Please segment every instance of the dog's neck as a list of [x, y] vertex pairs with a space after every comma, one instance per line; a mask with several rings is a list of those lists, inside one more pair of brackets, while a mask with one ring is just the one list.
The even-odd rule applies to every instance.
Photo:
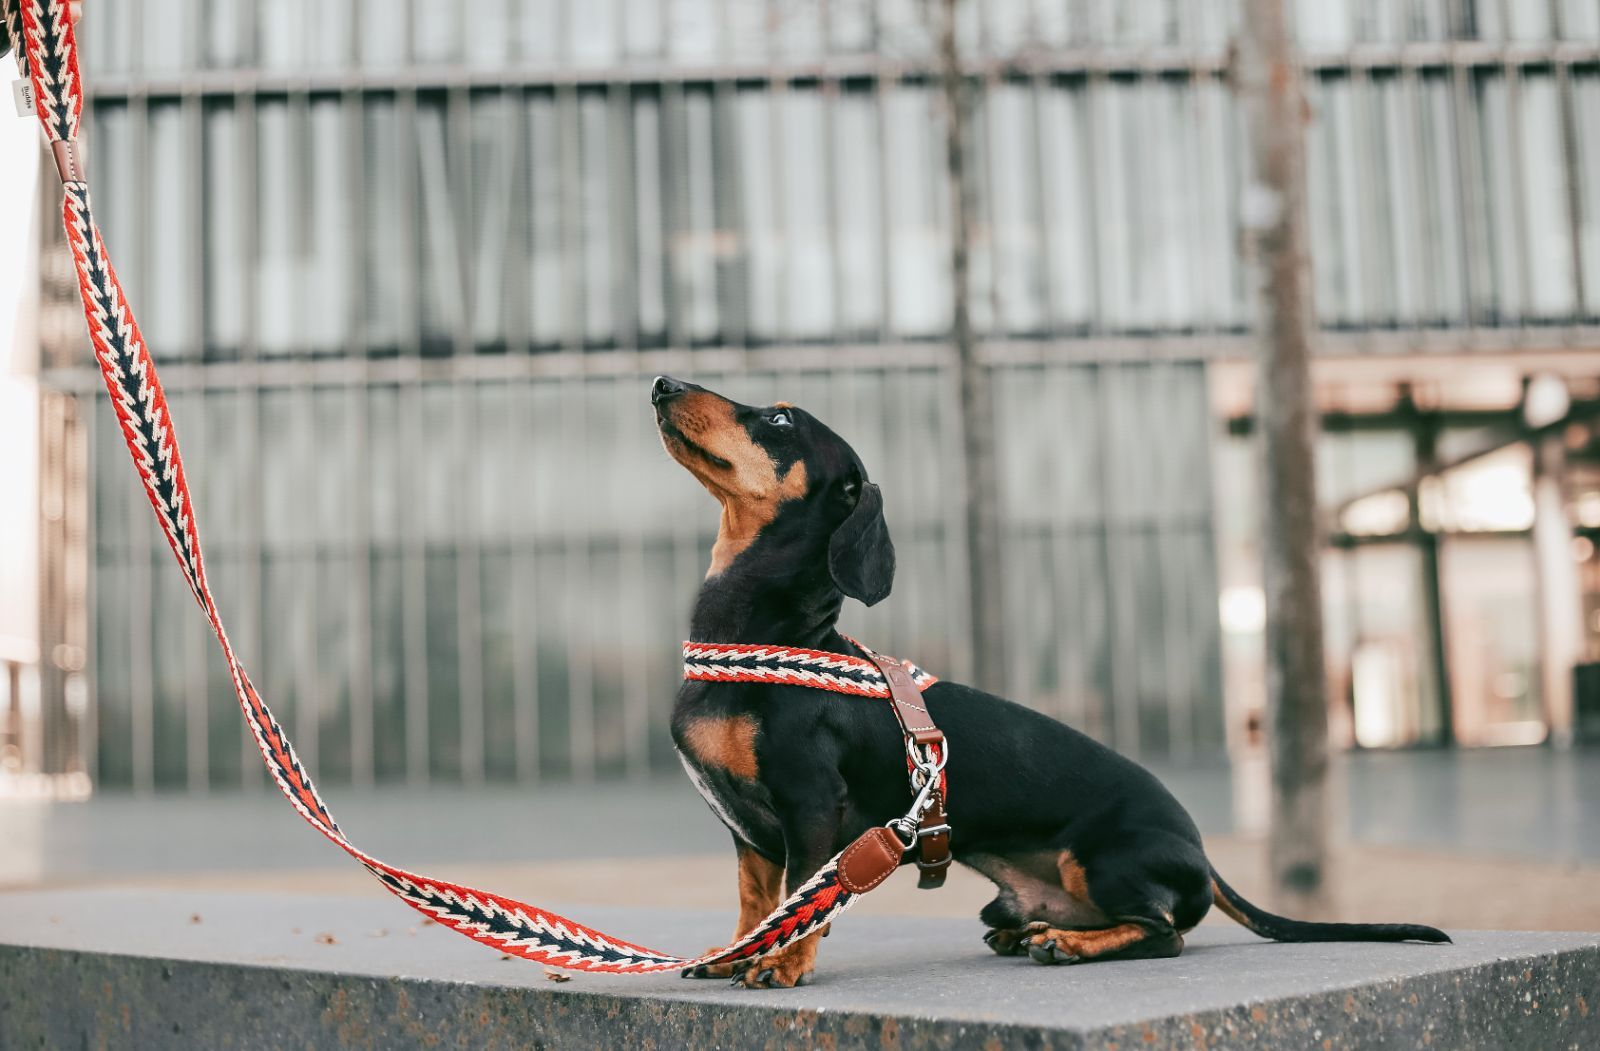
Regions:
[[845, 644], [834, 628], [844, 599], [828, 573], [825, 552], [797, 554], [782, 551], [779, 545], [762, 537], [719, 572], [708, 577], [699, 589], [691, 621], [691, 641], [798, 646], [837, 652]]

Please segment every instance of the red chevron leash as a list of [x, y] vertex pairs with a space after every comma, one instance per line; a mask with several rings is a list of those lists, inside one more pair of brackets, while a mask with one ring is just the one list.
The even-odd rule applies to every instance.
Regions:
[[162, 385], [96, 225], [77, 141], [83, 101], [71, 6], [66, 0], [0, 0], [21, 66], [31, 83], [34, 108], [49, 140], [64, 192], [62, 219], [74, 261], [90, 341], [115, 415], [149, 502], [195, 598], [209, 622], [225, 658], [243, 717], [277, 786], [299, 814], [331, 842], [368, 869], [386, 890], [437, 922], [498, 951], [553, 966], [584, 971], [636, 974], [747, 960], [795, 942], [822, 927], [889, 875], [915, 841], [918, 822], [938, 796], [935, 784], [943, 763], [917, 763], [917, 746], [907, 740], [914, 772], [923, 771], [908, 815], [871, 830], [833, 858], [754, 929], [730, 945], [693, 958], [678, 957], [615, 938], [544, 909], [500, 895], [406, 871], [364, 853], [345, 836], [300, 763], [286, 734], [254, 687], [229, 640], [208, 585], [191, 495]]

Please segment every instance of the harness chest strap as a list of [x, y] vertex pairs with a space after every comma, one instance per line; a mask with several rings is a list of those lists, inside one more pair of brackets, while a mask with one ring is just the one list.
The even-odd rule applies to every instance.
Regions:
[[[697, 681], [769, 683], [800, 686], [857, 696], [889, 700], [904, 735], [914, 803], [915, 829], [908, 819], [902, 827], [906, 839], [896, 852], [895, 865], [915, 838], [919, 851], [920, 888], [930, 889], [942, 886], [951, 861], [950, 830], [944, 806], [948, 786], [943, 769], [946, 752], [946, 740], [923, 702], [921, 692], [939, 680], [913, 664], [882, 655], [846, 636], [867, 658], [800, 647], [727, 643], [684, 642], [684, 678]], [[896, 834], [886, 829], [871, 830], [846, 853], [863, 864], [869, 857], [879, 862]], [[850, 880], [855, 887], [864, 881]]]

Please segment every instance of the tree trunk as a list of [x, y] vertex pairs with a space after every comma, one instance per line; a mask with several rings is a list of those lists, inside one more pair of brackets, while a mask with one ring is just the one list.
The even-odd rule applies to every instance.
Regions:
[[988, 691], [1000, 691], [1004, 648], [998, 502], [994, 454], [994, 424], [989, 373], [977, 358], [970, 311], [970, 241], [973, 190], [967, 166], [966, 143], [968, 89], [960, 67], [957, 40], [957, 0], [938, 0], [941, 86], [945, 113], [945, 156], [950, 209], [950, 263], [952, 287], [952, 338], [957, 360], [961, 419], [968, 580], [970, 639], [973, 654], [972, 683]]
[[1319, 572], [1320, 552], [1314, 461], [1317, 419], [1308, 358], [1313, 323], [1306, 216], [1305, 125], [1307, 114], [1302, 75], [1282, 0], [1246, 0], [1235, 66], [1236, 87], [1247, 114], [1252, 170], [1241, 208], [1253, 258], [1259, 364], [1257, 381], [1266, 619], [1267, 724], [1271, 778], [1268, 856], [1274, 902], [1284, 909], [1312, 917], [1327, 913], [1325, 874], [1328, 834], [1328, 733]]

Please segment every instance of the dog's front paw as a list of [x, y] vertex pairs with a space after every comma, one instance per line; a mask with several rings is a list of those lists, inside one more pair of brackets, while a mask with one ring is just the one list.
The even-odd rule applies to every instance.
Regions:
[[819, 935], [814, 933], [794, 943], [759, 958], [733, 976], [732, 985], [744, 988], [789, 988], [806, 984], [813, 976]]
[[780, 954], [774, 954], [757, 960], [732, 978], [731, 984], [736, 987], [751, 989], [770, 988], [788, 988], [806, 985], [814, 975], [814, 969], [800, 970], [803, 965], [794, 961], [775, 958]]
[[[680, 973], [683, 978], [700, 979], [728, 978], [750, 966], [749, 960], [709, 964], [702, 964], [684, 968]], [[723, 946], [714, 946], [705, 950], [706, 954], [723, 948]]]

